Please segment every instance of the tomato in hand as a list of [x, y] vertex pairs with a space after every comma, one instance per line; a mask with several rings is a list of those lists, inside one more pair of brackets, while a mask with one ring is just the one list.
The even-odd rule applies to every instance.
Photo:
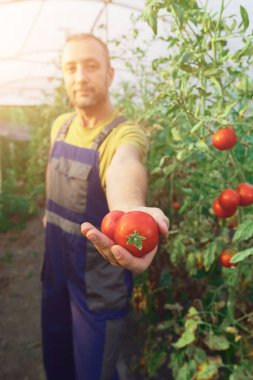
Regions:
[[225, 267], [229, 267], [228, 268], [237, 266], [237, 264], [235, 263], [230, 263], [231, 258], [235, 255], [235, 252], [228, 249], [226, 249], [220, 254], [219, 259], [220, 264]]
[[236, 187], [236, 191], [238, 192], [240, 199], [240, 206], [247, 206], [251, 204], [253, 204], [253, 187], [251, 184], [247, 183], [241, 183]]
[[212, 143], [215, 148], [219, 150], [226, 150], [230, 149], [236, 144], [237, 140], [236, 134], [234, 130], [230, 127], [226, 127], [219, 130], [213, 135], [212, 139]]
[[116, 224], [121, 217], [125, 214], [123, 211], [118, 210], [114, 210], [105, 215], [105, 216], [102, 221], [101, 226], [101, 232], [111, 239], [112, 240], [114, 240], [114, 232]]
[[220, 204], [219, 199], [220, 198], [216, 198], [213, 203], [212, 207], [215, 214], [218, 218], [226, 218], [230, 217], [236, 213], [237, 209], [237, 207], [233, 209], [231, 208], [229, 211], [224, 209], [223, 208]]
[[240, 201], [240, 197], [238, 193], [235, 190], [231, 189], [225, 189], [220, 195], [218, 199], [219, 201], [219, 203], [224, 210], [229, 212], [232, 211], [236, 210], [239, 205]]
[[135, 256], [141, 257], [150, 252], [158, 245], [159, 237], [159, 231], [157, 223], [153, 217], [149, 214], [145, 212], [141, 211], [131, 211], [124, 214], [118, 221], [115, 228], [114, 235], [114, 241], [118, 244], [123, 247]]

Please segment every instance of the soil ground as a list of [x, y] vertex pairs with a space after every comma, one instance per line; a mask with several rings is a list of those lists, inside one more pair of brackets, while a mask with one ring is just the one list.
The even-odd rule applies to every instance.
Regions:
[[42, 259], [43, 245], [44, 237], [41, 218], [37, 217], [28, 221], [24, 229], [13, 230], [0, 234], [0, 302], [1, 306], [0, 329], [0, 380], [44, 380], [45, 378], [42, 364], [41, 355], [40, 320], [40, 271]]
[[[41, 287], [40, 276], [43, 255], [44, 235], [41, 216], [29, 219], [23, 229], [13, 230], [0, 234], [0, 303], [1, 307], [0, 326], [0, 380], [46, 380], [42, 363], [40, 325], [40, 291]], [[136, 321], [130, 313], [122, 346], [123, 350], [119, 366], [121, 374], [121, 380], [147, 380], [146, 376], [131, 370], [137, 363], [141, 348], [141, 340]], [[168, 379], [168, 377], [159, 376], [159, 380]]]

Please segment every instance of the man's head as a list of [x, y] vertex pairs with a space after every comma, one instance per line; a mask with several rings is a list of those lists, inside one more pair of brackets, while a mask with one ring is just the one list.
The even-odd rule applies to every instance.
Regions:
[[62, 54], [62, 65], [64, 80], [67, 92], [69, 96], [70, 100], [74, 107], [81, 109], [86, 109], [91, 107], [98, 106], [107, 101], [109, 97], [108, 91], [113, 79], [114, 71], [110, 63], [109, 52], [107, 46], [102, 40], [91, 34], [76, 34], [68, 37]]

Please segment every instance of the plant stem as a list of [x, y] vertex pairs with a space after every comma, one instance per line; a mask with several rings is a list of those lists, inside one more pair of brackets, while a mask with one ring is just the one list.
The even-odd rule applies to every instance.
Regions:
[[231, 159], [235, 166], [238, 176], [240, 180], [240, 181], [245, 182], [246, 182], [246, 179], [240, 164], [238, 160], [237, 160], [233, 151], [234, 150], [230, 150], [229, 153], [229, 155]]
[[229, 290], [227, 305], [227, 311], [228, 319], [229, 323], [233, 325], [235, 322], [235, 291], [234, 287], [229, 287], [228, 292]]

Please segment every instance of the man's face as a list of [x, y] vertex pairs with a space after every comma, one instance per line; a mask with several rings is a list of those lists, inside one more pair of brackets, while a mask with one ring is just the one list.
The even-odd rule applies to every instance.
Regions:
[[75, 41], [69, 41], [65, 47], [63, 52], [62, 61], [63, 75], [66, 88], [68, 95], [73, 106], [80, 109], [85, 109], [99, 105], [108, 100], [108, 90], [113, 79], [114, 70], [109, 65], [108, 58], [105, 50], [101, 44], [98, 41], [91, 39]]

